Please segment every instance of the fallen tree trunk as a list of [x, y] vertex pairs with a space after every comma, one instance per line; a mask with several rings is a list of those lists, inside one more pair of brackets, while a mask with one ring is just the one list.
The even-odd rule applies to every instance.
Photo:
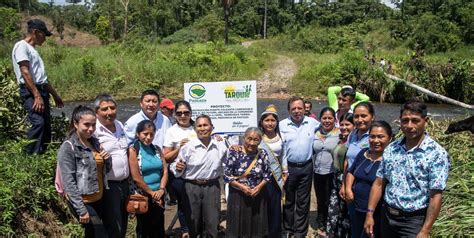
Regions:
[[385, 73], [386, 76], [391, 79], [406, 84], [406, 85], [415, 89], [430, 96], [451, 104], [468, 109], [473, 110], [474, 110], [474, 105], [470, 105], [453, 99], [447, 97], [433, 92], [429, 90], [419, 86], [415, 84], [402, 79], [390, 74]]

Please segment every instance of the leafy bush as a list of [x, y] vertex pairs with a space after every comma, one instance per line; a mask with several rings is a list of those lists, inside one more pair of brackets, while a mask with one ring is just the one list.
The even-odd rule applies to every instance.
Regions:
[[449, 175], [447, 188], [443, 193], [443, 201], [440, 214], [433, 227], [432, 237], [446, 237], [459, 236], [472, 237], [474, 234], [474, 228], [472, 225], [474, 221], [474, 164], [474, 148], [472, 144], [473, 139], [473, 135], [466, 132], [447, 135], [443, 133], [446, 127], [450, 121], [434, 122], [428, 128], [430, 135], [444, 147], [448, 152], [450, 156], [451, 168]]
[[0, 21], [0, 40], [12, 41], [16, 39], [20, 36], [19, 31], [20, 27], [19, 25], [20, 19], [21, 19], [19, 14], [17, 14], [16, 10], [12, 8], [10, 8], [0, 7], [0, 19], [2, 19], [2, 21]]
[[423, 49], [429, 52], [434, 52], [439, 51], [443, 52], [456, 49], [461, 43], [460, 32], [459, 28], [457, 25], [450, 21], [431, 14], [432, 13], [426, 13], [423, 15], [414, 22], [414, 28], [412, 34], [410, 38], [410, 46], [414, 49]]

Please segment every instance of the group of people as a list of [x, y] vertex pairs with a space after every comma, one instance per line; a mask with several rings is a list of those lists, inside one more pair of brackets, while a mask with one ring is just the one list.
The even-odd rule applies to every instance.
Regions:
[[[197, 115], [193, 118], [191, 105], [186, 101], [161, 101], [157, 91], [145, 89], [140, 98], [140, 110], [123, 124], [117, 120], [118, 104], [109, 94], [97, 95], [93, 108], [78, 106], [73, 110], [68, 137], [58, 150], [58, 170], [66, 199], [72, 212], [83, 226], [86, 237], [125, 237], [129, 215], [124, 207], [131, 189], [149, 198], [146, 213], [136, 215], [137, 220], [136, 231], [137, 237], [164, 237], [164, 200], [167, 190], [173, 190], [178, 202], [178, 215], [183, 237], [218, 237], [221, 214], [221, 180], [230, 186], [227, 200], [226, 237], [306, 237], [308, 231], [311, 185], [315, 189], [317, 200], [317, 234], [322, 237], [428, 237], [440, 210], [442, 193], [446, 186], [450, 164], [448, 153], [425, 132], [428, 120], [426, 104], [411, 100], [401, 107], [400, 118], [401, 138], [394, 140], [390, 123], [375, 120], [376, 113], [368, 97], [349, 86], [328, 88], [329, 105], [316, 114], [311, 113], [311, 104], [299, 97], [290, 97], [287, 107], [290, 117], [279, 120], [277, 107], [269, 105], [261, 114], [258, 126], [246, 129], [241, 144], [231, 145], [222, 137], [213, 135], [213, 120], [207, 115]], [[53, 95], [57, 105], [62, 106], [62, 100], [48, 83], [41, 58], [34, 49], [35, 44], [40, 45], [50, 33], [42, 21], [33, 20], [28, 22], [28, 37], [15, 46], [12, 57], [23, 100], [33, 126], [27, 135], [37, 140], [28, 147], [28, 152], [39, 153], [45, 150], [49, 135], [49, 94]]]

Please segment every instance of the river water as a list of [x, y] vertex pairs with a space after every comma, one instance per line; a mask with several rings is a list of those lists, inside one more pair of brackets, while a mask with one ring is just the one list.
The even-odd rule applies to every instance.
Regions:
[[[428, 104], [428, 111], [430, 116], [433, 120], [454, 119], [461, 119], [474, 114], [474, 112], [463, 108], [445, 104]], [[394, 126], [394, 129], [398, 128], [396, 121], [399, 117], [400, 104], [382, 103], [374, 103], [376, 115], [376, 120], [385, 120]], [[135, 99], [123, 100], [118, 101], [118, 108], [117, 119], [124, 122], [131, 116], [140, 110], [139, 103], [139, 98]], [[278, 109], [279, 116], [280, 120], [284, 118], [288, 117], [287, 100], [277, 99], [257, 99], [258, 116], [263, 111], [267, 105], [274, 104]], [[53, 115], [57, 115], [63, 112], [70, 118], [73, 108], [78, 105], [86, 105], [93, 108], [92, 101], [74, 101], [65, 103], [65, 107], [61, 109], [53, 108]], [[313, 100], [313, 112], [318, 113], [323, 107], [327, 106], [327, 101], [317, 101]]]

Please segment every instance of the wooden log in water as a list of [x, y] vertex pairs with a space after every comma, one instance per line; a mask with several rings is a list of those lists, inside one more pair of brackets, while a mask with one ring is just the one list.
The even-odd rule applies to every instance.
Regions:
[[474, 110], [474, 105], [470, 105], [453, 99], [447, 97], [433, 92], [427, 89], [410, 82], [409, 82], [398, 77], [390, 74], [385, 73], [386, 76], [391, 79], [400, 82], [402, 82], [408, 86], [413, 88], [417, 90], [430, 96], [451, 104], [468, 109], [473, 110]]

